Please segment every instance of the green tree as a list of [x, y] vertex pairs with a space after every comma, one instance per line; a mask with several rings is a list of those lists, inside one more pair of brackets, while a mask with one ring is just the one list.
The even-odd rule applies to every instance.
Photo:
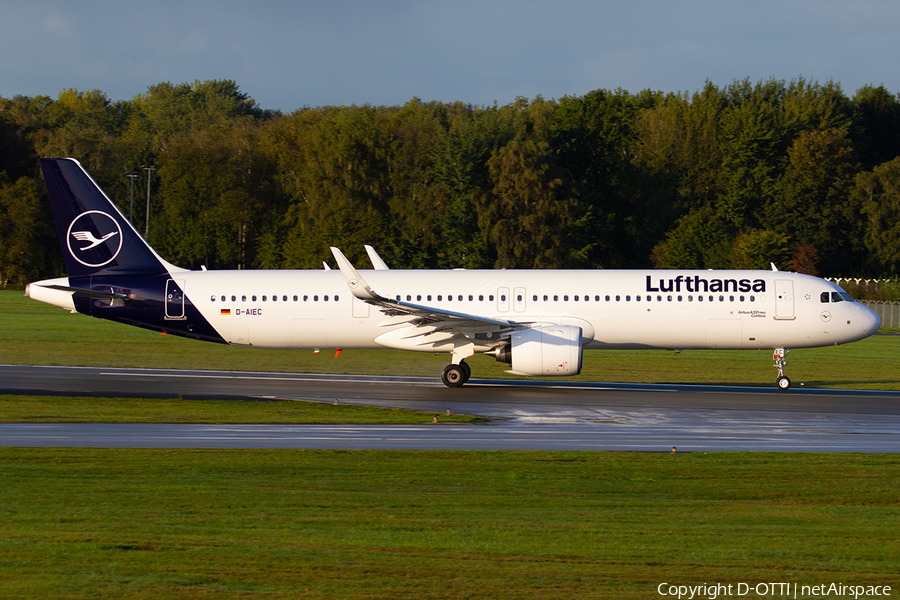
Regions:
[[768, 228], [788, 236], [798, 244], [811, 244], [818, 252], [821, 269], [826, 273], [837, 274], [852, 265], [856, 258], [853, 249], [853, 240], [861, 237], [862, 232], [848, 212], [847, 200], [856, 170], [853, 158], [853, 149], [844, 129], [805, 131], [799, 134], [788, 152], [788, 164], [781, 184], [782, 194], [770, 200], [764, 211], [763, 221]]
[[494, 185], [490, 193], [480, 193], [476, 197], [480, 227], [497, 252], [496, 268], [565, 268], [581, 262], [591, 246], [584, 236], [588, 216], [580, 205], [568, 178], [568, 172], [554, 163], [549, 143], [530, 140], [514, 140], [495, 152], [487, 164]]
[[853, 126], [850, 134], [864, 170], [869, 170], [900, 155], [900, 102], [895, 94], [888, 91], [883, 85], [876, 87], [868, 85], [859, 89], [853, 97]]
[[665, 230], [656, 231], [652, 208], [644, 203], [647, 197], [633, 193], [634, 168], [631, 162], [635, 136], [634, 124], [639, 111], [655, 106], [657, 95], [648, 91], [635, 96], [623, 90], [612, 92], [598, 90], [581, 97], [563, 97], [553, 115], [550, 140], [559, 164], [570, 172], [576, 194], [590, 215], [593, 243], [581, 267], [624, 267], [642, 263], [642, 258], [647, 256], [655, 238]]
[[8, 103], [0, 98], [0, 174], [4, 174], [11, 180], [16, 180], [34, 172], [37, 164], [37, 155], [32, 144], [28, 139], [25, 127], [16, 122], [13, 115], [10, 115], [7, 109]]
[[687, 95], [669, 95], [658, 99], [652, 108], [645, 109], [638, 114], [635, 125], [635, 139], [631, 152], [635, 172], [628, 187], [636, 205], [642, 207], [639, 217], [643, 227], [641, 234], [647, 244], [656, 244], [678, 219], [690, 211], [715, 205], [721, 191], [721, 152], [717, 131], [718, 118], [724, 105], [724, 95], [714, 86], [708, 82], [703, 91], [691, 97]]
[[273, 227], [284, 207], [273, 186], [275, 166], [260, 150], [259, 141], [260, 131], [250, 117], [232, 119], [224, 132], [220, 127], [193, 130], [171, 137], [162, 155], [158, 175], [161, 181], [156, 208], [152, 213], [150, 235], [152, 242], [177, 264], [196, 266], [202, 264], [217, 268], [248, 268], [256, 265], [257, 241], [264, 231]]
[[752, 229], [739, 235], [734, 242], [731, 253], [731, 268], [742, 269], [767, 270], [773, 263], [778, 267], [786, 267], [791, 256], [791, 246], [789, 236], [772, 231]]
[[710, 206], [694, 210], [680, 218], [675, 228], [666, 235], [665, 240], [657, 245], [653, 250], [652, 258], [656, 268], [681, 269], [717, 269], [730, 268], [730, 252], [733, 245], [734, 236], [730, 232], [730, 224]]
[[441, 185], [447, 196], [445, 212], [438, 217], [441, 234], [439, 266], [455, 268], [489, 268], [496, 259], [479, 224], [479, 218], [473, 198], [477, 194], [490, 190], [491, 186], [487, 163], [493, 151], [507, 144], [517, 133], [522, 116], [523, 102], [516, 105], [478, 109], [470, 107], [457, 107], [457, 116], [449, 120], [447, 128], [433, 140], [431, 153], [435, 178]]
[[150, 86], [146, 93], [135, 96], [132, 102], [136, 113], [130, 124], [133, 132], [148, 132], [153, 138], [153, 145], [156, 150], [164, 148], [167, 140], [175, 134], [194, 129], [201, 129], [216, 125], [227, 128], [229, 119], [246, 116], [260, 118], [273, 116], [258, 107], [257, 103], [246, 93], [241, 92], [236, 82], [229, 80], [198, 80], [191, 84], [186, 83], [176, 84], [165, 82]]
[[65, 272], [43, 182], [32, 178], [23, 177], [12, 184], [0, 185], [0, 285], [20, 287], [31, 281], [57, 276]]
[[877, 167], [871, 172], [864, 172], [857, 175], [853, 192], [853, 199], [860, 203], [862, 212], [867, 219], [865, 230], [865, 245], [872, 254], [873, 266], [883, 274], [896, 274], [900, 269], [900, 156]]
[[323, 261], [331, 260], [330, 246], [341, 246], [350, 260], [358, 262], [365, 258], [364, 244], [382, 245], [387, 238], [388, 198], [390, 191], [390, 179], [387, 159], [388, 149], [379, 109], [370, 106], [306, 109], [287, 118], [273, 134], [272, 144], [283, 149], [280, 153], [278, 170], [281, 189], [290, 199], [290, 206], [284, 220], [286, 235], [284, 246], [285, 266], [293, 268], [320, 268]]
[[382, 123], [387, 145], [386, 162], [389, 176], [387, 228], [387, 237], [378, 250], [392, 264], [413, 268], [439, 267], [438, 255], [442, 252], [442, 220], [446, 212], [449, 196], [445, 188], [436, 180], [432, 148], [436, 138], [447, 129], [447, 115], [443, 106], [434, 102], [426, 104], [415, 98], [397, 110], [384, 111]]

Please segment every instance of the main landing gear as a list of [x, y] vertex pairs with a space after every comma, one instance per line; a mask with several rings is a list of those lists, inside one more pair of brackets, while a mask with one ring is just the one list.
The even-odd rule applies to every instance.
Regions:
[[784, 373], [784, 366], [788, 363], [785, 359], [786, 355], [790, 352], [790, 349], [781, 348], [777, 348], [774, 350], [773, 357], [775, 362], [774, 366], [778, 371], [778, 376], [776, 380], [776, 385], [780, 390], [785, 391], [789, 389], [791, 385], [791, 381]]
[[471, 368], [464, 360], [457, 364], [450, 364], [445, 367], [442, 373], [442, 382], [448, 387], [459, 387], [468, 381], [471, 375]]

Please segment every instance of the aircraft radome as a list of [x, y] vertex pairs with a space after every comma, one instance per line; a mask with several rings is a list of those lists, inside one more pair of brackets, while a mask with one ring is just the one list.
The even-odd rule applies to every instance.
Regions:
[[780, 271], [608, 270], [391, 270], [370, 247], [366, 247], [375, 269], [359, 272], [336, 247], [331, 249], [339, 269], [309, 270], [192, 271], [173, 266], [160, 257], [144, 240], [75, 159], [40, 160], [69, 277], [33, 282], [25, 289], [28, 297], [87, 315], [205, 341], [262, 348], [390, 348], [452, 355], [441, 379], [447, 386], [460, 386], [470, 378], [470, 368], [464, 359], [482, 352], [510, 365], [509, 373], [524, 376], [572, 376], [581, 372], [583, 349], [773, 349], [779, 389], [790, 388], [783, 361], [789, 349], [843, 344], [868, 337], [880, 328], [880, 318], [833, 283], [807, 275]]

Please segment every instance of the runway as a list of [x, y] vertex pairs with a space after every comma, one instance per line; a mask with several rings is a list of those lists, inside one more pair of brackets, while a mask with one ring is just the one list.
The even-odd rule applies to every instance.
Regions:
[[793, 389], [785, 393], [773, 388], [488, 380], [473, 379], [463, 388], [447, 389], [436, 380], [421, 378], [206, 371], [189, 371], [0, 365], [0, 393], [11, 393], [210, 398], [284, 398], [408, 408], [443, 413], [447, 410], [493, 417], [489, 425], [424, 424], [420, 426], [200, 425], [0, 424], [0, 446], [235, 448], [314, 448], [623, 450], [665, 452], [722, 451], [900, 452], [900, 392]]

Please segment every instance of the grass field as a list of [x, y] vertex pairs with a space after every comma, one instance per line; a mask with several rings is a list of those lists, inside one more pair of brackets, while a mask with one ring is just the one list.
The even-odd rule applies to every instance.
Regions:
[[406, 424], [459, 422], [476, 423], [485, 419], [469, 415], [423, 412], [419, 411], [344, 404], [336, 405], [292, 400], [227, 400], [205, 399], [201, 400], [158, 398], [107, 398], [85, 397], [0, 395], [0, 422], [25, 423], [63, 422], [70, 423], [193, 423], [344, 424]]
[[794, 582], [806, 584], [898, 585], [897, 484], [900, 457], [895, 455], [727, 454], [659, 454], [552, 452], [278, 451], [51, 449], [0, 449], [0, 597], [7, 598], [655, 598], [658, 583]]
[[[227, 370], [361, 374], [383, 374], [438, 377], [449, 356], [388, 350], [347, 350], [335, 359], [333, 351], [269, 350], [227, 346], [156, 334], [148, 331], [78, 315], [24, 298], [20, 292], [0, 291], [0, 363], [87, 366], [216, 369]], [[775, 375], [770, 351], [693, 351], [679, 353], [662, 351], [586, 351], [582, 375], [568, 380], [656, 383], [716, 383], [736, 385], [774, 385]], [[900, 335], [882, 335], [844, 346], [796, 350], [790, 354], [787, 371], [796, 386], [900, 390]], [[474, 377], [505, 378], [507, 366], [481, 354], [469, 359]]]

